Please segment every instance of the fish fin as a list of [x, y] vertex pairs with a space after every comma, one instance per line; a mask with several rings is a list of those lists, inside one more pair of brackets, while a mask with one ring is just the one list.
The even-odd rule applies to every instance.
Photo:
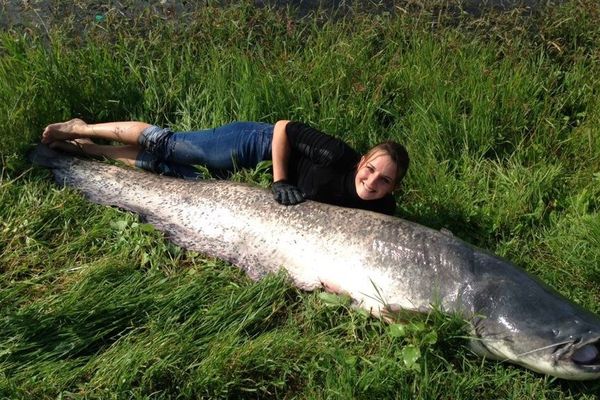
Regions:
[[443, 227], [443, 228], [440, 229], [440, 233], [444, 234], [445, 235], [450, 237], [454, 237], [454, 236], [453, 232], [448, 229]]

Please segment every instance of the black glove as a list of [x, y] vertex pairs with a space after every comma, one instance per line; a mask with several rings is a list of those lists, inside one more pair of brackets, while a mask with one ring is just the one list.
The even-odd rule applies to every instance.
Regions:
[[276, 201], [281, 204], [286, 205], [292, 205], [300, 203], [305, 201], [305, 197], [301, 190], [297, 187], [289, 183], [285, 180], [280, 180], [272, 183], [272, 192]]

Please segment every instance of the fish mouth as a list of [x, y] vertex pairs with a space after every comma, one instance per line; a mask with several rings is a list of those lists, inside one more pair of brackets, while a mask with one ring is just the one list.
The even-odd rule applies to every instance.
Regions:
[[563, 344], [557, 347], [553, 354], [553, 357], [556, 362], [569, 362], [576, 367], [587, 372], [600, 373], [600, 337], [588, 340], [580, 339]]

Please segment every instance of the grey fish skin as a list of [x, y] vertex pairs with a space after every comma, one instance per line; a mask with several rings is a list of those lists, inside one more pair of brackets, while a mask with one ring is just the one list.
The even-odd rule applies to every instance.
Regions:
[[228, 261], [241, 268], [254, 280], [284, 268], [295, 285], [308, 291], [325, 286], [349, 294], [355, 303], [377, 316], [387, 309], [406, 309], [426, 312], [436, 305], [446, 312], [459, 314], [470, 322], [473, 330], [472, 348], [482, 356], [518, 364], [538, 372], [566, 379], [587, 380], [600, 378], [600, 318], [576, 305], [508, 261], [468, 244], [452, 235], [397, 218], [361, 210], [342, 208], [309, 201], [295, 206], [281, 206], [272, 200], [270, 193], [262, 189], [228, 181], [187, 181], [60, 155], [41, 145], [31, 157], [33, 162], [52, 168], [57, 183], [78, 189], [93, 202], [114, 206], [137, 213], [167, 235], [169, 239], [180, 246]]

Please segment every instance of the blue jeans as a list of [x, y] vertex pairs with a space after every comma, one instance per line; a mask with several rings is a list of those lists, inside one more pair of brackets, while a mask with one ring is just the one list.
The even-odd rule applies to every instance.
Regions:
[[235, 122], [216, 128], [190, 132], [173, 132], [166, 128], [152, 126], [145, 129], [137, 140], [143, 150], [138, 155], [136, 162], [137, 167], [161, 174], [189, 179], [195, 179], [201, 176], [193, 165], [204, 165], [215, 177], [224, 178], [234, 171], [244, 168], [253, 168], [261, 161], [271, 159], [271, 145], [273, 134], [273, 125], [264, 123], [252, 122]]

